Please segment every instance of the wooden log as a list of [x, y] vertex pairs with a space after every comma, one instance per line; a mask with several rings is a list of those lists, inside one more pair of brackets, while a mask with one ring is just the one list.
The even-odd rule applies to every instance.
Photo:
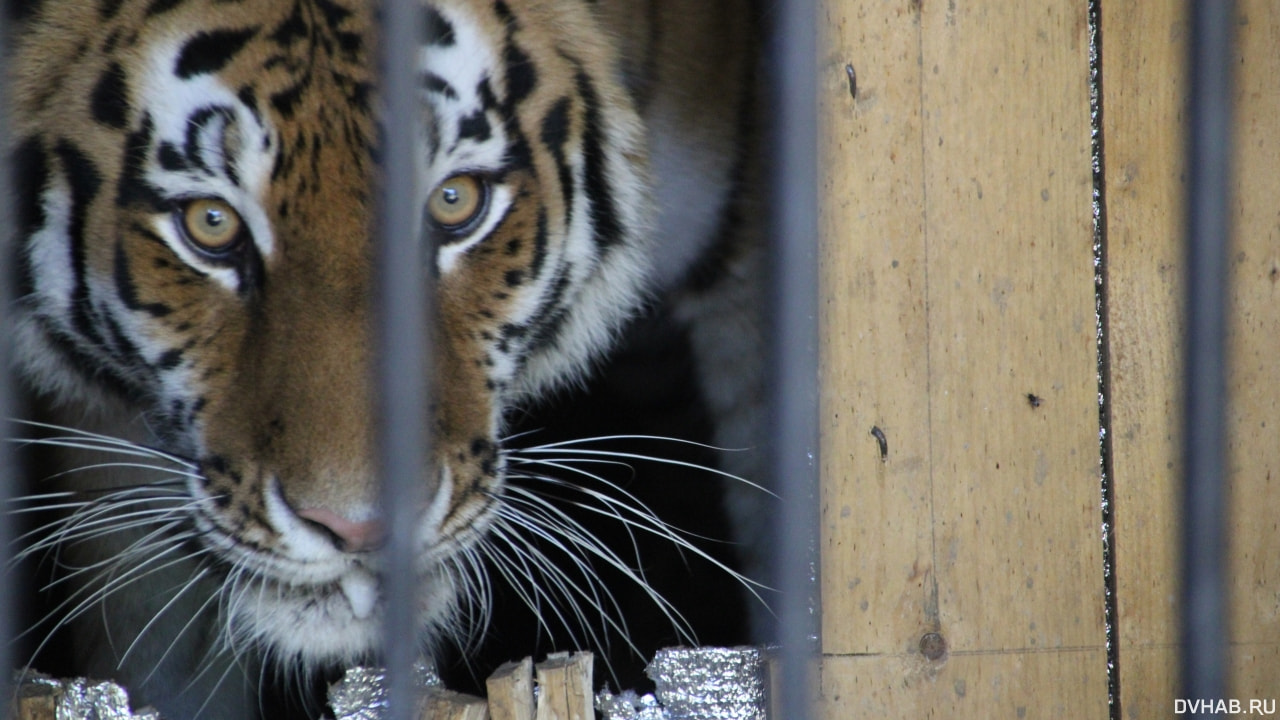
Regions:
[[542, 663], [537, 664], [536, 673], [539, 689], [536, 712], [536, 720], [594, 720], [594, 703], [592, 673], [593, 656], [588, 651], [571, 655], [564, 653], [551, 655]]
[[490, 720], [488, 705], [484, 699], [452, 691], [433, 689], [428, 692], [425, 698], [423, 711], [420, 716], [424, 720]]
[[533, 686], [533, 664], [531, 658], [526, 658], [518, 662], [508, 662], [499, 667], [486, 681], [491, 720], [535, 720], [535, 708]]
[[13, 710], [13, 716], [15, 720], [56, 720], [56, 707], [58, 696], [57, 690], [52, 686], [34, 683], [25, 683], [18, 687]]

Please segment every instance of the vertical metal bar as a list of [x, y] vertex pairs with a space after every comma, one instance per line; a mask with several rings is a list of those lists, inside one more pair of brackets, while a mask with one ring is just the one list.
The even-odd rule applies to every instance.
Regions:
[[[16, 578], [9, 561], [14, 535], [10, 507], [19, 479], [13, 459], [9, 440], [12, 436], [11, 421], [15, 409], [14, 386], [10, 377], [11, 351], [9, 338], [13, 337], [10, 326], [11, 306], [14, 296], [14, 274], [11, 265], [11, 251], [16, 232], [13, 222], [15, 204], [12, 192], [12, 177], [9, 160], [10, 134], [7, 60], [8, 56], [7, 22], [0, 24], [0, 707], [6, 707], [11, 694], [9, 684], [13, 664], [12, 647], [16, 609]], [[6, 11], [0, 8], [0, 17]]]
[[1190, 83], [1187, 199], [1187, 321], [1185, 377], [1183, 535], [1183, 698], [1216, 699], [1225, 698], [1228, 636], [1227, 557], [1227, 487], [1225, 475], [1228, 266], [1231, 222], [1231, 140], [1233, 113], [1232, 48], [1233, 1], [1201, 2], [1189, 2], [1192, 21], [1189, 64]]
[[376, 223], [380, 233], [376, 279], [378, 321], [376, 379], [379, 455], [383, 497], [382, 504], [388, 535], [382, 581], [385, 595], [384, 660], [388, 672], [389, 720], [409, 720], [416, 707], [411, 668], [417, 654], [417, 569], [414, 530], [424, 504], [430, 454], [427, 419], [430, 376], [428, 342], [431, 294], [425, 286], [429, 280], [422, 233], [418, 186], [421, 173], [417, 126], [422, 112], [417, 84], [417, 56], [424, 29], [421, 10], [416, 0], [384, 0], [382, 4], [382, 72], [383, 124], [381, 206]]
[[809, 717], [811, 690], [810, 670], [818, 650], [819, 597], [817, 545], [818, 515], [817, 460], [818, 445], [817, 372], [817, 117], [817, 30], [814, 4], [808, 0], [780, 0], [773, 8], [768, 51], [769, 87], [766, 109], [772, 112], [768, 147], [773, 148], [771, 182], [773, 293], [771, 387], [772, 391], [773, 475], [778, 481], [784, 505], [777, 531], [779, 549], [774, 577], [782, 591], [779, 610], [779, 631], [783, 656], [780, 707], [785, 719], [798, 720]]

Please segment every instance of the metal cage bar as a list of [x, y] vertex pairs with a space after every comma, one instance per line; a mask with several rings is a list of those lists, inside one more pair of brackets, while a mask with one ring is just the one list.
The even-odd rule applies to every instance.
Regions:
[[1183, 605], [1182, 696], [1189, 698], [1225, 698], [1226, 679], [1228, 629], [1226, 426], [1228, 259], [1230, 251], [1233, 96], [1232, 70], [1234, 61], [1232, 42], [1234, 2], [1192, 2], [1188, 3], [1192, 22], [1188, 64], [1190, 87], [1187, 156], [1189, 181], [1186, 194], [1187, 270], [1184, 431], [1183, 546]]
[[421, 110], [418, 88], [418, 52], [424, 28], [417, 0], [383, 0], [382, 8], [383, 65], [381, 69], [383, 106], [382, 162], [376, 279], [378, 310], [376, 349], [377, 442], [382, 491], [382, 510], [388, 534], [384, 555], [383, 579], [386, 603], [384, 622], [384, 661], [387, 669], [389, 720], [408, 720], [415, 711], [412, 665], [417, 656], [416, 605], [418, 590], [414, 527], [428, 492], [424, 485], [431, 456], [426, 416], [430, 389], [429, 323], [434, 318], [419, 203], [421, 170], [418, 126]]
[[15, 535], [13, 517], [9, 511], [19, 480], [9, 439], [13, 436], [11, 425], [16, 407], [15, 386], [10, 377], [11, 359], [11, 304], [14, 299], [14, 280], [10, 250], [16, 231], [13, 221], [14, 215], [13, 176], [10, 168], [9, 143], [10, 133], [7, 59], [9, 50], [7, 23], [0, 23], [0, 709], [7, 707], [13, 663], [13, 639], [17, 633], [14, 624], [17, 607], [17, 581], [10, 560]]
[[817, 30], [815, 5], [807, 0], [782, 0], [774, 9], [767, 55], [769, 90], [766, 107], [770, 109], [768, 145], [774, 153], [770, 160], [773, 193], [768, 195], [772, 212], [772, 361], [770, 365], [772, 458], [771, 469], [784, 502], [777, 529], [778, 549], [774, 579], [780, 588], [779, 629], [783, 658], [781, 696], [775, 704], [787, 720], [801, 720], [810, 716], [811, 688], [810, 668], [818, 652], [819, 589], [817, 548], [818, 514], [818, 393], [817, 138]]

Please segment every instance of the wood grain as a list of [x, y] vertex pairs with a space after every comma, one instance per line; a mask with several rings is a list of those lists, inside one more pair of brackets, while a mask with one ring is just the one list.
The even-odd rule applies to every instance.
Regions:
[[489, 700], [490, 712], [493, 720], [534, 720], [535, 714], [533, 676], [533, 664], [531, 658], [526, 657], [522, 661], [503, 663], [486, 681], [486, 688]]
[[1280, 171], [1280, 53], [1280, 7], [1264, 0], [1247, 0], [1237, 4], [1236, 45], [1236, 206], [1232, 272], [1233, 289], [1230, 346], [1232, 368], [1229, 383], [1229, 464], [1231, 488], [1232, 693], [1235, 698], [1277, 698], [1280, 694], [1280, 539], [1276, 497], [1280, 487]]
[[587, 652], [554, 654], [534, 667], [539, 688], [536, 712], [536, 720], [594, 720], [594, 699], [592, 675], [593, 655]]
[[1178, 493], [1181, 462], [1179, 445], [1182, 303], [1184, 288], [1182, 186], [1184, 135], [1181, 120], [1186, 86], [1183, 66], [1187, 36], [1184, 2], [1164, 0], [1137, 4], [1103, 3], [1103, 128], [1106, 147], [1107, 268], [1112, 459], [1121, 708], [1127, 718], [1165, 718], [1171, 714], [1177, 679], [1177, 592]]
[[[987, 702], [952, 702], [955, 687], [973, 688], [972, 699], [995, 693], [1016, 707], [1047, 706], [1043, 682], [1063, 682], [1075, 716], [1099, 717], [1107, 711], [1100, 516], [1086, 8], [1078, 3], [1000, 4], [831, 2], [825, 4], [822, 186], [829, 199], [823, 211], [823, 448], [824, 707], [832, 718], [856, 707], [895, 716], [992, 717]], [[963, 684], [941, 692], [935, 679], [964, 667]], [[855, 68], [859, 98], [849, 97], [846, 63]], [[936, 632], [932, 661], [921, 652], [923, 634]], [[882, 459], [871, 426], [885, 433], [889, 453]]]

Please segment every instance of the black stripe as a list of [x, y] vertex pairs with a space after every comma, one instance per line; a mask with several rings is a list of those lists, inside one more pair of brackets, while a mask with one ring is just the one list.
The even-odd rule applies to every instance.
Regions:
[[146, 10], [147, 17], [158, 15], [169, 11], [181, 5], [186, 0], [153, 0]]
[[612, 191], [612, 184], [607, 172], [603, 130], [599, 99], [593, 83], [584, 71], [578, 70], [576, 77], [576, 84], [585, 107], [584, 115], [583, 152], [585, 163], [584, 189], [589, 200], [590, 212], [595, 231], [594, 238], [603, 250], [622, 242], [623, 232], [618, 216]]
[[309, 81], [309, 76], [280, 92], [272, 94], [270, 98], [271, 104], [284, 119], [292, 119], [295, 114], [303, 93]]
[[566, 262], [558, 267], [550, 292], [546, 297], [536, 315], [531, 319], [530, 324], [534, 329], [526, 348], [526, 357], [538, 351], [554, 345], [563, 330], [564, 323], [569, 314], [568, 309], [564, 304], [564, 298], [571, 281], [571, 264]]
[[562, 199], [564, 204], [564, 224], [567, 230], [572, 224], [573, 201], [576, 190], [573, 181], [572, 170], [566, 158], [565, 146], [569, 135], [569, 115], [570, 99], [566, 97], [560, 99], [544, 117], [541, 124], [541, 140], [550, 151], [557, 167]]
[[[184, 350], [175, 348], [164, 352], [157, 361], [156, 368], [162, 371], [172, 370], [181, 364], [184, 354]], [[179, 413], [177, 417], [187, 417], [185, 414]]]
[[255, 91], [252, 86], [246, 85], [241, 87], [237, 93], [237, 97], [240, 101], [251, 113], [256, 121], [262, 123], [262, 118]]
[[123, 0], [101, 0], [99, 7], [99, 11], [100, 19], [104, 21], [114, 18], [122, 5]]
[[296, 42], [306, 37], [308, 31], [307, 24], [303, 15], [300, 3], [295, 3], [290, 16], [280, 24], [270, 36], [272, 41], [285, 48], [289, 48]]
[[45, 226], [47, 222], [42, 196], [49, 183], [50, 172], [44, 146], [39, 137], [33, 136], [21, 142], [16, 149], [13, 156], [14, 171], [13, 186], [17, 193], [18, 228], [19, 237], [25, 239], [39, 229]]
[[62, 139], [57, 142], [54, 150], [60, 161], [71, 192], [71, 206], [68, 229], [74, 284], [71, 299], [71, 323], [73, 328], [93, 344], [102, 346], [103, 339], [96, 326], [87, 279], [87, 258], [85, 230], [90, 205], [97, 197], [102, 185], [102, 174], [88, 156], [69, 140]]
[[[183, 151], [188, 163], [212, 176], [216, 173], [205, 160], [201, 137], [210, 123], [219, 120], [223, 122], [223, 134], [225, 134], [225, 128], [235, 122], [234, 112], [230, 108], [223, 106], [206, 106], [195, 111], [189, 116], [186, 126], [186, 132]], [[226, 160], [224, 152], [216, 152], [215, 157]]]
[[458, 140], [470, 139], [482, 143], [491, 137], [491, 126], [483, 111], [479, 110], [465, 117], [460, 121], [459, 128]]
[[425, 72], [421, 81], [424, 89], [430, 92], [435, 92], [443, 95], [446, 99], [453, 100], [457, 100], [458, 96], [456, 91], [445, 79], [440, 76], [430, 72]]
[[510, 28], [514, 29], [518, 27], [518, 20], [514, 15], [507, 4], [504, 0], [495, 0], [493, 7], [500, 20]]
[[530, 270], [535, 278], [541, 274], [547, 256], [548, 240], [548, 218], [545, 206], [541, 206], [538, 213], [533, 256], [530, 265]]
[[[46, 225], [47, 218], [42, 200], [49, 181], [50, 171], [44, 147], [39, 138], [31, 137], [23, 141], [15, 150], [13, 157], [13, 169], [16, 175], [12, 185], [17, 193], [17, 229], [19, 241], [26, 244], [35, 232]], [[16, 264], [18, 296], [25, 297], [34, 291], [34, 276], [30, 258], [25, 251], [18, 255]]]
[[427, 44], [442, 47], [452, 47], [456, 42], [454, 26], [440, 14], [435, 8], [427, 7], [425, 11], [424, 21], [425, 27], [423, 35]]
[[171, 308], [162, 303], [146, 303], [140, 302], [137, 296], [137, 288], [134, 282], [129, 260], [122, 241], [117, 241], [115, 249], [113, 267], [113, 275], [118, 295], [125, 307], [131, 310], [145, 312], [154, 317], [164, 317], [171, 313]]
[[527, 54], [515, 44], [512, 39], [508, 38], [504, 52], [504, 59], [506, 70], [506, 104], [510, 107], [524, 100], [531, 94], [537, 83], [537, 73], [534, 65]]
[[167, 209], [166, 199], [159, 189], [146, 182], [145, 171], [150, 154], [154, 128], [154, 124], [150, 115], [145, 115], [138, 129], [126, 136], [122, 167], [117, 187], [116, 205], [120, 207], [138, 205], [159, 212]]
[[351, 11], [346, 8], [326, 0], [314, 0], [314, 6], [321, 11], [326, 25], [331, 31], [336, 32], [345, 20], [351, 16]]
[[172, 172], [181, 172], [190, 170], [191, 167], [183, 153], [174, 144], [167, 141], [162, 141], [159, 147], [158, 154], [158, 159], [162, 168]]
[[201, 32], [191, 37], [182, 48], [175, 66], [174, 72], [179, 78], [186, 79], [199, 75], [218, 72], [239, 53], [244, 46], [257, 32], [253, 29], [246, 30], [220, 30]]
[[111, 354], [120, 365], [126, 368], [144, 368], [149, 366], [138, 346], [123, 329], [114, 315], [107, 311], [100, 314], [100, 321], [105, 327], [111, 340], [110, 348]]
[[64, 356], [70, 365], [78, 371], [85, 380], [118, 396], [129, 399], [136, 404], [141, 402], [143, 396], [115, 366], [104, 362], [80, 348], [72, 338], [51, 324], [46, 317], [38, 316], [37, 321], [45, 337], [53, 348]]
[[90, 106], [93, 117], [97, 122], [116, 129], [124, 129], [127, 121], [127, 80], [125, 72], [121, 64], [114, 61], [100, 76], [91, 93]]

